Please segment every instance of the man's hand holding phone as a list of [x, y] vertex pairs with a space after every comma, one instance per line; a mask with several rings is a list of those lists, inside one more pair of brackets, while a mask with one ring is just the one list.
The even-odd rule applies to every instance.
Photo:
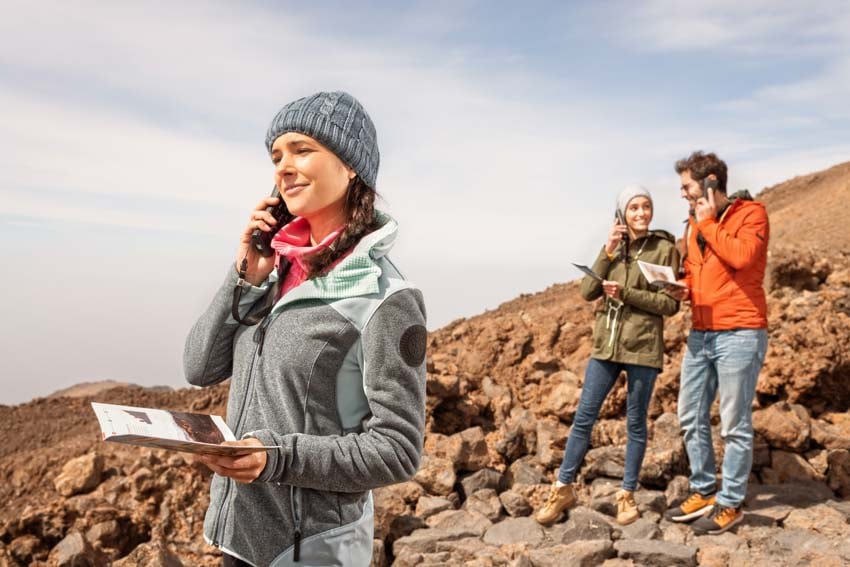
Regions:
[[694, 212], [697, 223], [707, 218], [716, 218], [718, 208], [715, 199], [715, 190], [718, 186], [717, 181], [711, 178], [707, 178], [704, 183], [703, 196], [696, 200]]
[[236, 271], [240, 271], [243, 259], [247, 259], [245, 280], [252, 285], [258, 285], [264, 281], [274, 268], [275, 259], [273, 255], [265, 257], [258, 252], [252, 242], [252, 233], [258, 229], [264, 232], [271, 232], [279, 223], [267, 209], [278, 205], [281, 197], [266, 197], [257, 204], [251, 215], [249, 222], [241, 236], [236, 261]]

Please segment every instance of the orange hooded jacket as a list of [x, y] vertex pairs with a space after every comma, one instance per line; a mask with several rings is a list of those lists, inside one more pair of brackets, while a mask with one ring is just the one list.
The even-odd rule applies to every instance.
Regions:
[[[767, 308], [763, 283], [766, 266], [769, 235], [768, 217], [763, 203], [738, 198], [732, 201], [719, 219], [704, 219], [698, 223], [691, 217], [688, 222], [684, 263], [685, 275], [683, 281], [690, 289], [693, 329], [703, 331], [707, 330], [758, 329], [767, 328]], [[697, 240], [698, 233], [702, 235], [706, 243], [704, 252], [700, 250]]]

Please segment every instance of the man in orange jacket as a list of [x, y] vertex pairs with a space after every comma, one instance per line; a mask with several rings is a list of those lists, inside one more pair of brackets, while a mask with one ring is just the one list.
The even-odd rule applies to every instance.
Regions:
[[[766, 300], [763, 286], [769, 235], [768, 217], [763, 204], [752, 200], [748, 194], [727, 196], [727, 165], [713, 153], [705, 154], [698, 151], [676, 163], [675, 170], [680, 175], [682, 197], [689, 201], [690, 211], [685, 238], [683, 290], [670, 294], [681, 301], [690, 299], [693, 322], [681, 371], [678, 412], [690, 465], [690, 494], [685, 501], [667, 511], [665, 517], [671, 521], [684, 522], [696, 520], [691, 527], [697, 534], [719, 534], [740, 522], [752, 463], [753, 433], [751, 409], [758, 375], [764, 360], [767, 346]], [[711, 433], [710, 408], [719, 390], [721, 435], [725, 442], [721, 490], [716, 490], [716, 467]]]

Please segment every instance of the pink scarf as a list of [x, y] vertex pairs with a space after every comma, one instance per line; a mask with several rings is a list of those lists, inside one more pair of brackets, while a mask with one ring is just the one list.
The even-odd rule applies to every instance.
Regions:
[[344, 225], [335, 229], [314, 247], [310, 245], [310, 224], [305, 218], [297, 217], [279, 230], [272, 241], [271, 246], [275, 251], [275, 268], [279, 266], [281, 257], [286, 258], [290, 263], [290, 267], [286, 275], [279, 294], [278, 299], [307, 279], [309, 272], [309, 268], [304, 258], [328, 247], [337, 237], [343, 229]]

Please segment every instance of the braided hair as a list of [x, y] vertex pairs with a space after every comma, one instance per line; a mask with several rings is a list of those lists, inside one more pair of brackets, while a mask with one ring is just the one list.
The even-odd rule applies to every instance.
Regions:
[[345, 205], [346, 223], [343, 229], [334, 241], [326, 248], [304, 258], [309, 270], [308, 278], [313, 278], [323, 275], [330, 267], [360, 241], [362, 237], [378, 229], [380, 225], [375, 215], [374, 205], [377, 194], [375, 190], [367, 185], [357, 176], [352, 180], [347, 191]]

